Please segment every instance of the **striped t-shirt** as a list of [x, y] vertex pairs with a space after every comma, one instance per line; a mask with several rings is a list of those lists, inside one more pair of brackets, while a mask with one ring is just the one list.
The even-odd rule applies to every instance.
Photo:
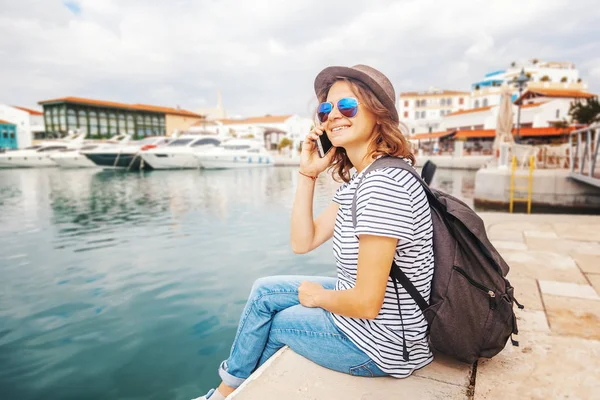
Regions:
[[[336, 290], [352, 289], [356, 283], [359, 243], [359, 235], [364, 234], [397, 238], [395, 261], [419, 291], [425, 300], [429, 301], [434, 262], [433, 245], [433, 229], [429, 205], [424, 190], [418, 180], [407, 171], [394, 168], [385, 168], [369, 172], [362, 181], [357, 197], [357, 224], [354, 230], [351, 213], [351, 204], [359, 181], [366, 168], [337, 190], [333, 201], [339, 204], [333, 238], [333, 250], [337, 267], [337, 279]], [[397, 378], [407, 377], [414, 371], [430, 363], [433, 359], [428, 343], [426, 321], [421, 310], [402, 286], [398, 284], [404, 329], [402, 329], [396, 294], [392, 279], [388, 278], [384, 301], [378, 316], [374, 320], [348, 317], [332, 314], [337, 326], [386, 373]], [[409, 356], [406, 362], [403, 358], [403, 340], [405, 340]]]

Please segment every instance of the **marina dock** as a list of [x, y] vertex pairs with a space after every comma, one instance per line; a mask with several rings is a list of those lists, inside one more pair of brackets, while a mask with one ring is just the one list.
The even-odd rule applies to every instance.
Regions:
[[491, 359], [482, 359], [475, 365], [462, 364], [438, 355], [432, 364], [416, 372], [407, 379], [355, 377], [321, 367], [302, 357], [285, 347], [262, 366], [235, 392], [227, 398], [236, 400], [273, 399], [299, 400], [304, 399], [320, 399], [373, 400], [403, 398], [428, 400], [433, 399], [592, 399], [598, 395], [600, 388], [600, 268], [600, 216], [558, 215], [532, 215], [497, 213], [480, 213], [486, 224], [488, 235], [511, 268], [508, 278], [515, 288], [516, 298], [526, 306], [524, 310], [516, 309], [520, 334], [514, 337], [520, 342], [520, 347], [513, 347], [509, 341], [504, 351]]

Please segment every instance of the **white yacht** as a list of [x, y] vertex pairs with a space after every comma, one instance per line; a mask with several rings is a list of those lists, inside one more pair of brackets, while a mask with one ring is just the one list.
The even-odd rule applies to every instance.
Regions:
[[106, 168], [121, 168], [134, 171], [141, 169], [151, 169], [143, 160], [141, 157], [142, 152], [168, 144], [172, 139], [164, 136], [150, 136], [138, 141], [129, 142], [126, 146], [114, 146], [109, 148], [101, 147], [80, 152], [82, 154], [97, 165]]
[[200, 154], [196, 154], [202, 168], [209, 169], [246, 168], [268, 167], [274, 165], [274, 160], [272, 155], [267, 151], [262, 142], [249, 139], [233, 139], [223, 143], [212, 150]]
[[79, 149], [65, 149], [56, 153], [51, 155], [50, 157], [56, 164], [62, 168], [84, 168], [97, 167], [97, 165], [81, 153], [83, 151], [88, 151], [100, 149], [108, 150], [109, 149], [113, 149], [119, 146], [124, 146], [130, 141], [131, 137], [130, 135], [118, 135], [103, 143], [88, 143]]
[[213, 149], [221, 144], [221, 139], [215, 135], [182, 135], [165, 146], [148, 150], [141, 153], [144, 162], [153, 169], [182, 169], [199, 168], [199, 160], [195, 155], [202, 154]]
[[43, 167], [56, 167], [57, 165], [51, 158], [51, 156], [61, 151], [68, 149], [80, 149], [83, 145], [85, 134], [81, 133], [61, 140], [42, 142], [41, 144], [28, 147], [24, 149], [8, 151], [4, 153], [0, 154], [0, 168], [4, 168]]

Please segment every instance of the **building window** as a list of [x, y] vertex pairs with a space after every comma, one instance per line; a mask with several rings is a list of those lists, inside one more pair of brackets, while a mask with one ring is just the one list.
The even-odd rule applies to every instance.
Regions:
[[86, 111], [82, 110], [81, 109], [78, 113], [79, 118], [78, 127], [81, 131], [87, 135], [88, 133], [88, 120]]
[[56, 127], [59, 127], [58, 131], [65, 131], [67, 130], [67, 126], [65, 113], [66, 111], [65, 106], [62, 106], [58, 108], [55, 108], [55, 116], [57, 111], [58, 111], [58, 118], [59, 124], [55, 124]]
[[100, 111], [98, 120], [99, 119], [98, 123], [100, 131], [100, 134], [104, 136], [108, 135], [108, 120], [107, 115], [105, 112], [101, 112]]
[[404, 118], [408, 118], [409, 113], [407, 112], [409, 111], [405, 111], [404, 114]]
[[53, 107], [52, 110], [52, 116], [53, 124], [56, 130], [59, 131], [60, 129], [59, 118], [58, 114], [59, 110], [58, 107]]
[[441, 105], [444, 106], [446, 105], [446, 101], [443, 97], [441, 100]]
[[410, 101], [406, 100], [404, 102], [404, 107], [409, 107], [409, 102]]
[[420, 114], [417, 110], [415, 113], [415, 119], [419, 119], [419, 116]]
[[133, 134], [135, 130], [134, 116], [132, 114], [128, 114], [130, 115], [127, 115], [127, 126], [125, 132], [128, 134]]
[[482, 103], [482, 107], [487, 107], [488, 105], [488, 99], [486, 98], [484, 98]]
[[[75, 110], [73, 109], [67, 109], [67, 130], [70, 130], [74, 129], [78, 127], [77, 120], [77, 115]], [[62, 122], [61, 124], [60, 123], [62, 129]]]
[[440, 110], [440, 115], [443, 116], [445, 115], [445, 110]]
[[452, 104], [452, 100], [451, 98], [447, 98], [446, 103], [446, 105], [450, 106]]
[[126, 117], [124, 113], [119, 113], [118, 116], [118, 132], [119, 134], [123, 134], [127, 129], [126, 128]]
[[474, 108], [479, 108], [480, 106], [479, 100], [475, 100], [474, 104]]
[[459, 98], [459, 105], [463, 105], [464, 103], [464, 98], [460, 97], [462, 98]]
[[89, 120], [90, 130], [89, 134], [92, 135], [98, 135], [98, 121], [97, 112], [95, 111], [89, 111]]
[[426, 118], [426, 112], [425, 111], [421, 111], [421, 116], [422, 120], [424, 118]]
[[559, 119], [560, 117], [560, 109], [556, 109], [556, 118]]

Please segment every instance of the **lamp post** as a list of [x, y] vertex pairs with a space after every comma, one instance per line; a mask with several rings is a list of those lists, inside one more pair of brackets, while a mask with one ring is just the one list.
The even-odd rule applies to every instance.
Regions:
[[515, 84], [517, 85], [519, 92], [519, 97], [520, 101], [518, 105], [517, 128], [515, 139], [515, 142], [518, 143], [520, 142], [520, 118], [522, 99], [520, 99], [523, 90], [526, 84], [529, 80], [529, 77], [525, 73], [523, 67], [519, 75], [515, 80]]

